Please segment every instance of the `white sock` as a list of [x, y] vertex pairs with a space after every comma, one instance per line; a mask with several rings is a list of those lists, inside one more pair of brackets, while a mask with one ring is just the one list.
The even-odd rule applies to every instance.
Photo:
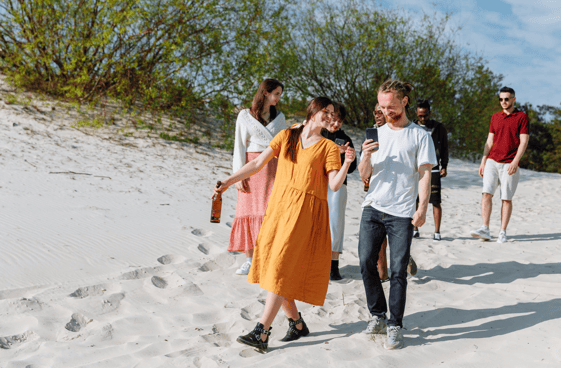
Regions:
[[253, 257], [248, 257], [246, 258], [247, 262], [250, 262], [248, 263], [252, 264], [252, 261]]
[[485, 230], [489, 230], [489, 227], [485, 225], [482, 225], [482, 226]]

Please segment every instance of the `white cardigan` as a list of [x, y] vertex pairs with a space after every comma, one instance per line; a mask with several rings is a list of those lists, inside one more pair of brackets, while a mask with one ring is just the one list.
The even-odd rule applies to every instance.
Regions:
[[233, 160], [233, 172], [238, 171], [246, 162], [246, 152], [263, 152], [275, 136], [282, 130], [287, 128], [285, 117], [280, 111], [275, 119], [265, 126], [252, 116], [249, 109], [244, 109], [239, 114], [236, 123]]

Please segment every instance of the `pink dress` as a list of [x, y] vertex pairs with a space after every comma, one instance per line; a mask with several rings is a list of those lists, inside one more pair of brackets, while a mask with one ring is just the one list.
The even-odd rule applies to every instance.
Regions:
[[[277, 169], [278, 158], [273, 158], [257, 173], [248, 179], [249, 193], [237, 192], [236, 214], [233, 222], [229, 244], [228, 251], [244, 252], [249, 250], [253, 250], [261, 227], [273, 185]], [[287, 127], [283, 113], [279, 113], [276, 118], [265, 127], [249, 113], [248, 109], [240, 112], [236, 124], [236, 131], [234, 149], [233, 172], [237, 171], [246, 163], [251, 161], [267, 148], [272, 139], [282, 130]]]

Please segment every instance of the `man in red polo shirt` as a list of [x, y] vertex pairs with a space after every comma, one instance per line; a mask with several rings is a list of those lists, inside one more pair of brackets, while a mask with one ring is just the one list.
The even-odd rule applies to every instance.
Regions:
[[514, 108], [515, 99], [515, 91], [509, 87], [504, 87], [500, 89], [499, 101], [503, 110], [492, 116], [488, 138], [485, 144], [483, 156], [479, 171], [479, 175], [483, 177], [482, 217], [483, 221], [483, 226], [477, 230], [471, 232], [472, 236], [486, 241], [491, 239], [489, 226], [492, 209], [492, 198], [499, 184], [502, 202], [501, 215], [501, 229], [497, 242], [502, 243], [507, 242], [506, 231], [513, 209], [512, 201], [520, 176], [518, 165], [527, 147], [529, 139], [529, 120], [526, 114]]

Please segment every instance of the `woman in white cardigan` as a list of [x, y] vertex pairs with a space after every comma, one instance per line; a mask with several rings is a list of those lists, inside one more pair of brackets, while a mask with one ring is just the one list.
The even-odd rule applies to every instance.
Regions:
[[[280, 99], [284, 89], [283, 84], [273, 79], [265, 79], [260, 85], [258, 90], [254, 97], [251, 108], [242, 110], [239, 114], [236, 123], [233, 164], [233, 172], [237, 172], [240, 168], [257, 157], [265, 150], [277, 133], [286, 128], [285, 116], [276, 110], [275, 106]], [[247, 259], [235, 273], [239, 275], [248, 275], [251, 266], [255, 242], [261, 226], [273, 185], [277, 167], [277, 159], [273, 158], [256, 174], [249, 178], [236, 183], [237, 197], [236, 215], [233, 221], [228, 251], [245, 252]]]

